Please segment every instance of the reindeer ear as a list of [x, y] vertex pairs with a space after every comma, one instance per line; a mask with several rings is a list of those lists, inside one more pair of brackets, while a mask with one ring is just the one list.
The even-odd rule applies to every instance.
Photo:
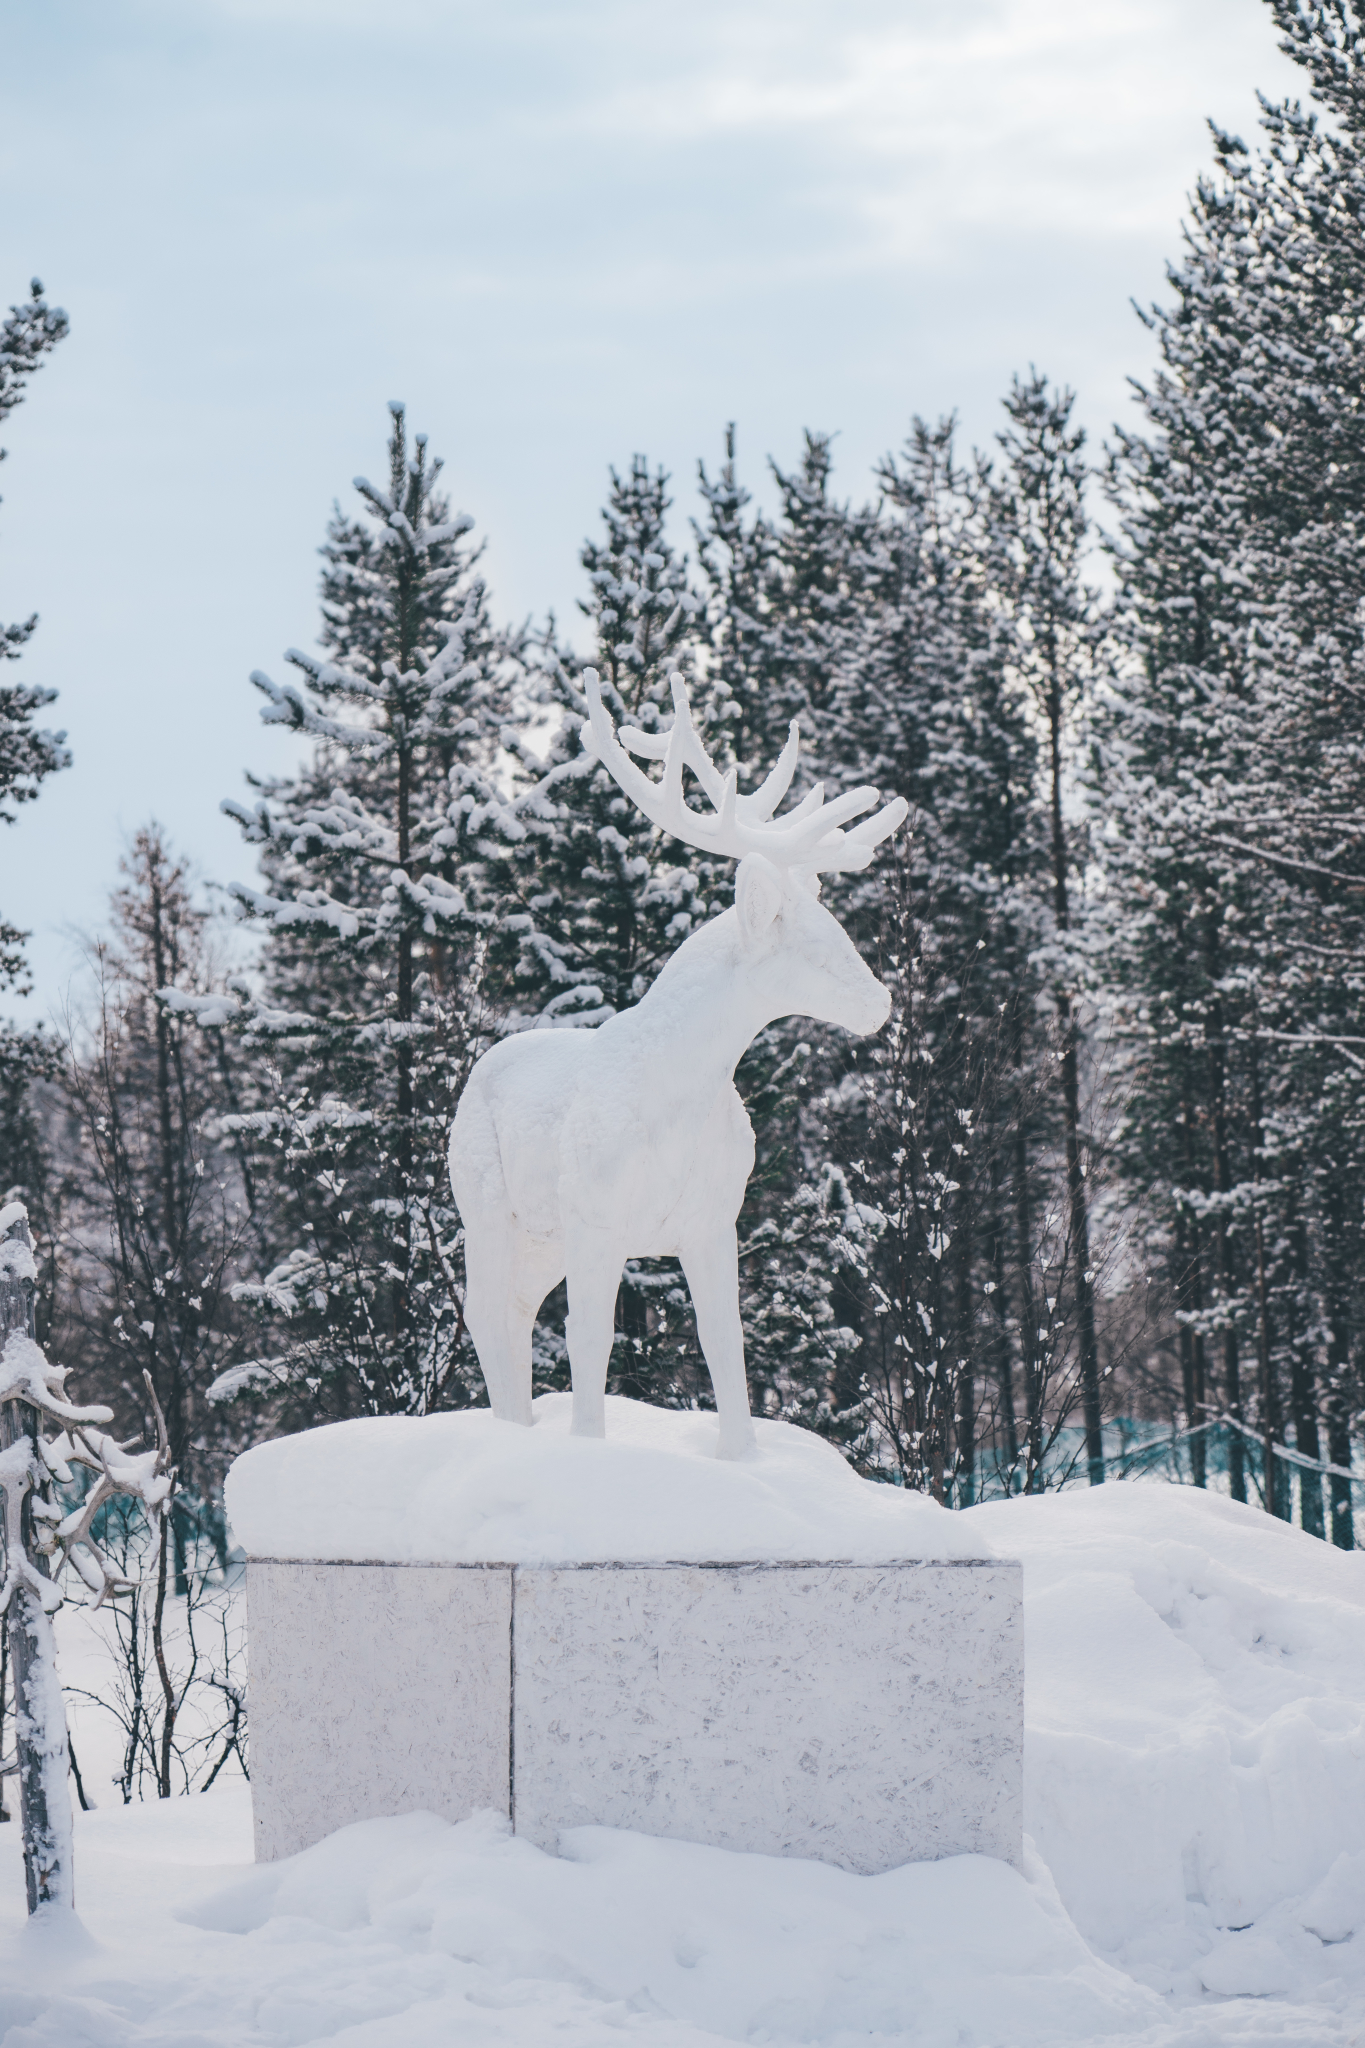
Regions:
[[774, 865], [760, 854], [749, 854], [740, 863], [736, 877], [735, 897], [742, 939], [747, 946], [757, 942], [775, 918], [781, 905], [783, 888], [781, 875]]

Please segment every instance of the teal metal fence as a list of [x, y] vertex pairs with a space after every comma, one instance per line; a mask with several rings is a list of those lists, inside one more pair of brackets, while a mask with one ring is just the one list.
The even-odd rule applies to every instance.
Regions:
[[[1104, 1426], [1105, 1469], [1110, 1480], [1155, 1480], [1194, 1486], [1197, 1476], [1196, 1444], [1202, 1448], [1203, 1483], [1210, 1490], [1230, 1496], [1238, 1472], [1247, 1501], [1265, 1508], [1266, 1443], [1262, 1434], [1238, 1418], [1223, 1413], [1192, 1429], [1139, 1418], [1114, 1418]], [[1345, 1547], [1361, 1547], [1357, 1529], [1365, 1504], [1365, 1467], [1347, 1467], [1312, 1457], [1275, 1441], [1270, 1447], [1276, 1508], [1284, 1519], [1322, 1531]], [[1088, 1484], [1083, 1430], [1074, 1427], [1057, 1432], [1040, 1469], [1042, 1487], [1052, 1490]], [[1021, 1488], [1020, 1476], [992, 1467], [988, 1452], [980, 1472], [981, 1498], [997, 1498]], [[1312, 1512], [1314, 1493], [1320, 1505], [1320, 1514]]]

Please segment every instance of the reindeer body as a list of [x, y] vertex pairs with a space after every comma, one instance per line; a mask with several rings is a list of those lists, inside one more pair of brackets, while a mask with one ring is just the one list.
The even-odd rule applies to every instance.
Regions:
[[[567, 1275], [574, 1433], [603, 1435], [605, 1386], [621, 1272], [628, 1257], [677, 1256], [687, 1280], [718, 1407], [720, 1456], [743, 1456], [753, 1445], [740, 1319], [735, 1224], [755, 1155], [752, 1128], [732, 1081], [737, 1061], [760, 1030], [780, 1016], [802, 1014], [866, 1034], [884, 1023], [891, 1000], [818, 897], [811, 859], [803, 875], [748, 850], [737, 875], [736, 904], [686, 939], [639, 1004], [594, 1029], [540, 1029], [506, 1040], [477, 1061], [460, 1101], [450, 1143], [450, 1179], [466, 1232], [466, 1318], [497, 1416], [530, 1423], [532, 1329], [544, 1296]], [[614, 774], [623, 779], [594, 717], [593, 732]], [[593, 676], [588, 701], [601, 713]]]

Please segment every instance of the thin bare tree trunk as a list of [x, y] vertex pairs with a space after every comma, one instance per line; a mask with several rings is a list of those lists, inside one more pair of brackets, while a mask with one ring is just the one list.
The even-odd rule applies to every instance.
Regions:
[[[1316, 1460], [1322, 1456], [1312, 1361], [1301, 1335], [1292, 1342], [1290, 1402], [1295, 1426], [1297, 1450]], [[1300, 1467], [1300, 1523], [1307, 1532], [1325, 1540], [1326, 1530], [1323, 1512], [1322, 1477]], [[1309, 1253], [1306, 1228], [1298, 1208], [1297, 1189], [1293, 1198], [1295, 1268], [1301, 1300], [1307, 1296], [1309, 1281]]]
[[[1080, 1132], [1078, 1030], [1071, 993], [1060, 987], [1056, 992], [1062, 1047], [1061, 1070], [1070, 1236], [1075, 1268], [1074, 1286], [1077, 1318], [1088, 1475], [1091, 1486], [1104, 1482], [1100, 1377], [1089, 1239], [1089, 1217]], [[1068, 854], [1062, 806], [1062, 762], [1061, 751], [1063, 708], [1061, 684], [1054, 664], [1053, 686], [1049, 701], [1050, 755], [1050, 793], [1054, 910], [1058, 931], [1069, 932]]]
[[[74, 1904], [72, 1865], [72, 1820], [67, 1777], [69, 1744], [63, 1699], [56, 1679], [54, 1638], [49, 1617], [31, 1586], [21, 1581], [13, 1587], [5, 1621], [15, 1700], [15, 1741], [28, 1912], [32, 1915], [44, 1907]], [[31, 1239], [26, 1220], [20, 1220], [0, 1244], [6, 1256], [0, 1264], [0, 1347], [16, 1329], [32, 1338], [35, 1333]], [[27, 1564], [42, 1579], [49, 1577], [47, 1562], [34, 1547], [28, 1462], [22, 1482], [15, 1478], [6, 1489], [6, 1528], [14, 1533]], [[38, 1417], [28, 1404], [15, 1400], [0, 1402], [0, 1461], [9, 1455], [37, 1442]], [[13, 1511], [10, 1496], [22, 1486], [17, 1516]]]
[[1250, 1074], [1252, 1097], [1253, 1174], [1258, 1346], [1266, 1511], [1285, 1520], [1292, 1519], [1288, 1472], [1282, 1472], [1273, 1452], [1275, 1444], [1284, 1440], [1273, 1362], [1264, 1225], [1260, 1196], [1264, 1136], [1257, 1036], [1254, 1017], [1250, 1043]]
[[[1199, 1223], [1196, 1215], [1189, 1218], [1190, 1240], [1188, 1247], [1184, 1244], [1184, 1210], [1177, 1214], [1177, 1298], [1186, 1315], [1202, 1315], [1203, 1295]], [[1187, 1427], [1199, 1432], [1208, 1421], [1204, 1337], [1202, 1331], [1185, 1323], [1181, 1329], [1182, 1359], [1187, 1359]], [[1182, 1059], [1182, 1129], [1186, 1188], [1193, 1188], [1195, 1178], [1194, 1145], [1194, 1109], [1190, 1096], [1187, 1063]], [[1190, 1438], [1192, 1479], [1197, 1488], [1207, 1487], [1207, 1438], [1202, 1432]]]
[[170, 1511], [162, 1514], [158, 1553], [158, 1572], [152, 1631], [153, 1647], [164, 1699], [160, 1752], [157, 1762], [158, 1796], [163, 1799], [171, 1798], [170, 1768], [174, 1729], [178, 1705], [165, 1654], [163, 1625], [166, 1596]]
[[1032, 1230], [1029, 1198], [1027, 1149], [1022, 1132], [1016, 1137], [1015, 1192], [1017, 1244], [1017, 1265], [1020, 1293], [1020, 1324], [1026, 1416], [1026, 1453], [1023, 1491], [1031, 1492], [1038, 1481], [1043, 1457], [1044, 1421], [1042, 1410], [1042, 1377], [1036, 1355], [1037, 1317], [1032, 1281]]
[[[995, 1375], [999, 1391], [1000, 1417], [1005, 1436], [1005, 1459], [1011, 1490], [1016, 1483], [1019, 1448], [1009, 1331], [1009, 1296], [1006, 1271], [1004, 1223], [1001, 1214], [1001, 1179], [998, 1159], [992, 1154], [992, 1205], [990, 1227], [993, 1324], [992, 1339], [995, 1361]], [[999, 1468], [999, 1454], [997, 1449], [996, 1462]]]
[[[1219, 1299], [1223, 1314], [1224, 1397], [1229, 1411], [1237, 1420], [1242, 1420], [1238, 1337], [1232, 1321], [1233, 1266], [1228, 1238], [1225, 1203], [1220, 1202], [1215, 1209], [1214, 1239]], [[1213, 1032], [1208, 1041], [1214, 1146], [1215, 1192], [1225, 1198], [1231, 1191], [1231, 1176], [1227, 1142], [1225, 1088], [1226, 1079], [1224, 1022], [1220, 1003], [1214, 1002], [1209, 1013]], [[1229, 1449], [1230, 1490], [1234, 1500], [1246, 1501], [1243, 1441], [1240, 1431], [1231, 1431]], [[1211, 983], [1217, 978], [1218, 965], [1211, 942], [1208, 954], [1208, 972]]]

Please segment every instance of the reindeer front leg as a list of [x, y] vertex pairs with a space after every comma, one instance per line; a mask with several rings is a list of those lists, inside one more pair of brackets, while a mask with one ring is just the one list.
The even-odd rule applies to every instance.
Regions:
[[619, 1240], [582, 1226], [570, 1232], [566, 1239], [568, 1309], [566, 1331], [573, 1390], [571, 1434], [599, 1438], [605, 1435], [605, 1386], [614, 1334], [616, 1303], [625, 1256]]
[[734, 1225], [715, 1224], [680, 1247], [680, 1258], [693, 1301], [699, 1340], [712, 1380], [720, 1426], [718, 1456], [730, 1459], [745, 1457], [757, 1448], [750, 1411], [739, 1304], [736, 1231]]

